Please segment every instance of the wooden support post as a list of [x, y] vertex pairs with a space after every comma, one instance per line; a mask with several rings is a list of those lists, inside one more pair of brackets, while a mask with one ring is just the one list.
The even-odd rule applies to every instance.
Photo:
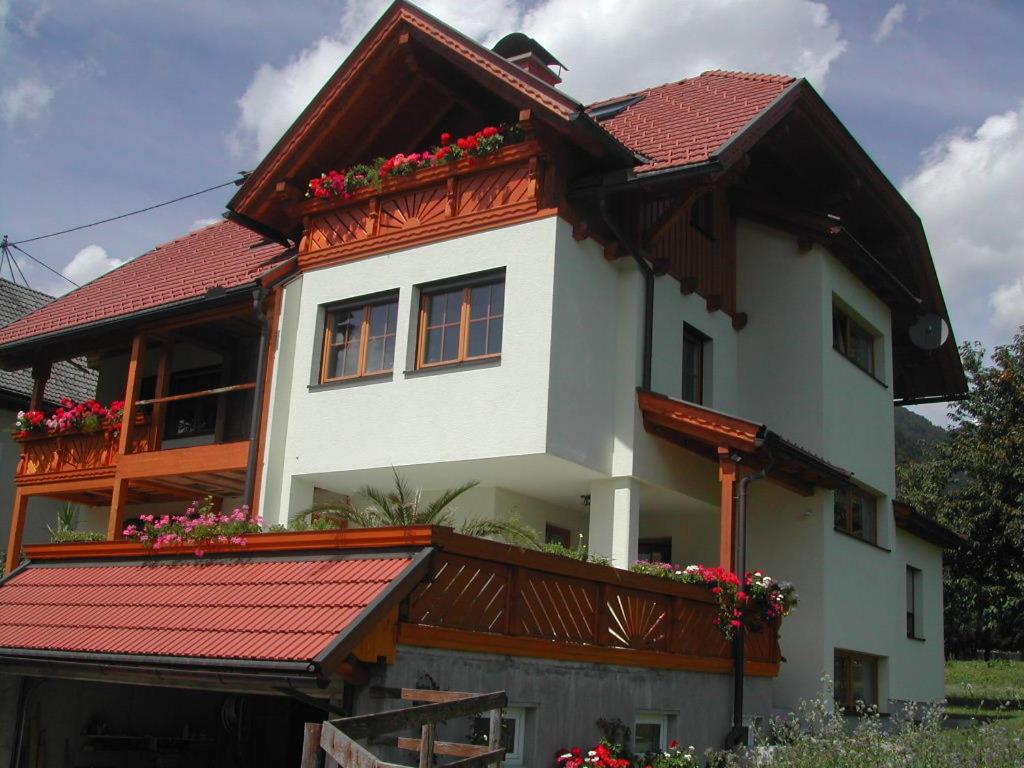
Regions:
[[29, 408], [31, 410], [39, 410], [43, 407], [45, 388], [50, 377], [52, 368], [51, 363], [45, 363], [34, 366], [32, 370], [33, 388]]
[[115, 477], [108, 520], [107, 533], [107, 540], [115, 540], [121, 537], [124, 514], [128, 493], [129, 481]]
[[322, 729], [322, 723], [312, 722], [304, 724], [302, 752], [300, 763], [300, 768], [322, 768], [323, 764], [323, 753], [320, 748], [320, 744]]
[[731, 452], [727, 447], [719, 446], [718, 450], [719, 470], [719, 477], [721, 484], [720, 523], [720, 548], [719, 565], [731, 572], [734, 568], [735, 510], [735, 485], [737, 478], [737, 466], [732, 457]]
[[15, 493], [7, 553], [5, 563], [5, 573], [9, 574], [19, 563], [28, 502], [30, 497], [20, 488], [16, 488]]
[[421, 726], [421, 739], [418, 766], [418, 768], [433, 768], [434, 758], [435, 724], [428, 723]]
[[[488, 746], [490, 750], [496, 750], [501, 748], [503, 744], [502, 724], [503, 726], [502, 709], [497, 708], [490, 711], [489, 731]], [[500, 768], [503, 762], [499, 760], [494, 763], [495, 768]]]
[[[174, 343], [173, 338], [169, 337], [161, 342], [159, 359], [153, 397], [157, 400], [168, 396], [173, 362], [173, 353]], [[150, 430], [150, 450], [157, 451], [161, 448], [167, 404], [163, 402], [156, 402], [153, 406]], [[138, 379], [141, 383], [141, 374]]]
[[139, 333], [133, 340], [128, 370], [124, 400], [124, 411], [119, 439], [118, 452], [121, 456], [125, 454], [130, 444], [130, 437], [135, 414], [136, 401], [139, 399], [139, 395], [146, 349], [146, 338]]

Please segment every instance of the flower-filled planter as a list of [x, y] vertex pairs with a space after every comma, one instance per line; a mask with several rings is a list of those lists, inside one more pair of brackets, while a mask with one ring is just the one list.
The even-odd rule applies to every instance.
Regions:
[[713, 621], [724, 637], [731, 639], [737, 629], [742, 625], [753, 631], [757, 631], [764, 625], [772, 625], [795, 609], [798, 601], [794, 585], [776, 580], [760, 571], [747, 572], [742, 589], [738, 577], [727, 569], [719, 567], [708, 567], [697, 564], [684, 566], [666, 563], [639, 561], [630, 568], [634, 572], [705, 587], [717, 598], [718, 612]]
[[68, 398], [62, 398], [60, 407], [48, 416], [41, 410], [19, 411], [11, 428], [12, 437], [17, 440], [24, 440], [36, 437], [79, 434], [88, 435], [104, 434], [110, 440], [119, 434], [123, 416], [124, 402], [115, 400], [108, 406], [104, 406], [94, 399], [78, 403]]
[[331, 170], [309, 181], [306, 198], [348, 200], [359, 190], [372, 187], [380, 189], [382, 183], [393, 178], [410, 175], [421, 169], [447, 165], [466, 158], [482, 158], [497, 153], [505, 146], [522, 140], [523, 134], [519, 128], [507, 126], [488, 126], [473, 134], [455, 139], [448, 133], [441, 133], [439, 145], [406, 155], [401, 153], [388, 158], [381, 157], [371, 162], [357, 164], [343, 171]]
[[262, 518], [251, 519], [248, 506], [238, 507], [229, 514], [213, 511], [213, 497], [207, 497], [202, 502], [194, 501], [181, 515], [139, 515], [139, 524], [129, 523], [121, 534], [127, 539], [136, 541], [155, 551], [179, 549], [183, 547], [192, 547], [197, 558], [204, 555], [203, 547], [211, 545], [227, 545], [246, 547], [247, 535], [262, 533]]

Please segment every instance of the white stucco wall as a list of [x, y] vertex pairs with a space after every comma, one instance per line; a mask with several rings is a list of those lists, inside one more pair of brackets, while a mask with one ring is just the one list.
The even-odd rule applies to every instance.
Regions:
[[[294, 352], [280, 358], [275, 375], [265, 488], [265, 517], [271, 522], [281, 521], [306, 503], [312, 487], [295, 476], [377, 467], [402, 466], [546, 453], [548, 430], [548, 395], [557, 219], [548, 218], [309, 272], [286, 286], [281, 335]], [[505, 310], [502, 355], [499, 363], [412, 372], [419, 284], [500, 268], [506, 269]], [[394, 374], [390, 377], [323, 388], [312, 386], [313, 359], [319, 359], [320, 342], [315, 331], [319, 305], [396, 289], [400, 292]]]

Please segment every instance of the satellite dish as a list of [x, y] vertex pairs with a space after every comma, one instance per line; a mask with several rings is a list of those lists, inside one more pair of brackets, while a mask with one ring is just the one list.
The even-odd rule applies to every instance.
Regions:
[[950, 329], [948, 323], [939, 315], [932, 313], [918, 315], [916, 322], [909, 329], [909, 336], [912, 342], [916, 347], [926, 350], [935, 350], [942, 346], [948, 339], [950, 335]]

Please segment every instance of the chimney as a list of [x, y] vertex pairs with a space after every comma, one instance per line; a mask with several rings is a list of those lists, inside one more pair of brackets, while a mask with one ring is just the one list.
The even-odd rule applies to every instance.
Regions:
[[555, 86], [561, 82], [561, 71], [567, 69], [549, 52], [535, 40], [520, 32], [515, 32], [507, 35], [497, 42], [492, 50], [499, 55], [550, 85]]

